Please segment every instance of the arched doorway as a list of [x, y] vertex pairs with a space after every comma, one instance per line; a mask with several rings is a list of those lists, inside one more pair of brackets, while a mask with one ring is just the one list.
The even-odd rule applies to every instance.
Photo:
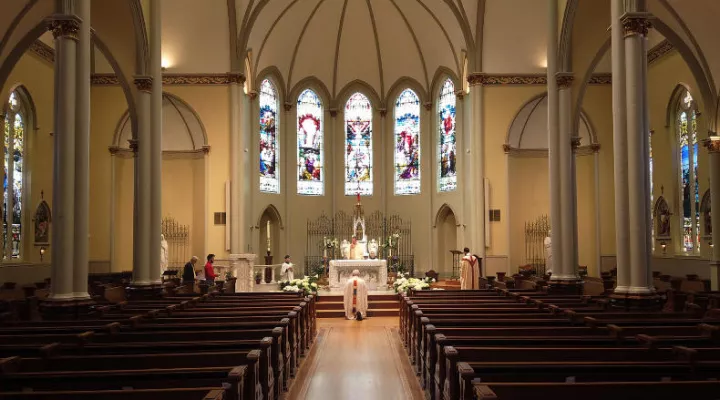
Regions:
[[[281, 241], [282, 220], [278, 211], [274, 205], [270, 204], [266, 208], [261, 215], [258, 221], [257, 230], [258, 234], [256, 235], [258, 254], [258, 264], [266, 264], [265, 257], [268, 251], [273, 257], [272, 264], [281, 264], [285, 255], [280, 253], [283, 249]], [[297, 259], [295, 263], [297, 264]]]
[[458, 237], [457, 231], [458, 225], [456, 215], [449, 206], [445, 204], [440, 209], [437, 214], [435, 222], [436, 238], [436, 255], [435, 270], [443, 280], [452, 277], [453, 267], [453, 258], [451, 252], [453, 250], [458, 250], [457, 236]]

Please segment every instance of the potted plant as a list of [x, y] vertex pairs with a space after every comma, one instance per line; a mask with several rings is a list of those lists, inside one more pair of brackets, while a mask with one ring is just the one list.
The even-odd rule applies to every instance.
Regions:
[[262, 276], [260, 272], [257, 272], [255, 276], [255, 283], [259, 285], [262, 281]]
[[225, 287], [225, 292], [228, 293], [235, 293], [235, 289], [237, 278], [233, 276], [232, 272], [227, 271], [225, 275], [226, 280]]

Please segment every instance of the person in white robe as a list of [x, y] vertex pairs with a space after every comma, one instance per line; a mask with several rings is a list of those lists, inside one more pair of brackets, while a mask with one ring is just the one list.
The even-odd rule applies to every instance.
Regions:
[[471, 254], [469, 248], [465, 247], [464, 250], [465, 255], [461, 261], [461, 275], [460, 279], [461, 283], [461, 290], [475, 290], [479, 289], [480, 265], [479, 258]]
[[350, 320], [362, 320], [366, 315], [368, 307], [368, 288], [364, 280], [359, 277], [360, 273], [357, 269], [352, 272], [351, 278], [347, 282], [344, 291], [344, 306], [346, 318]]
[[281, 267], [281, 275], [283, 280], [293, 281], [294, 277], [294, 264], [291, 263], [289, 254], [284, 257], [284, 262]]

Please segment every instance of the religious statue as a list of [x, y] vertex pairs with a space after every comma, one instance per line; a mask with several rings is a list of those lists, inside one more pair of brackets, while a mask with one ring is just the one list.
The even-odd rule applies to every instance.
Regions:
[[[49, 205], [45, 200], [41, 200], [34, 217], [35, 239], [35, 244], [47, 244], [49, 241], [49, 237], [51, 217], [51, 211]], [[43, 193], [41, 191], [41, 198], [43, 197]]]
[[654, 215], [657, 222], [656, 236], [659, 238], [666, 238], [670, 237], [671, 227], [670, 228], [671, 218], [670, 219], [671, 213], [667, 202], [662, 195], [657, 201], [655, 206]]
[[544, 239], [545, 259], [545, 265], [546, 263], [545, 273], [548, 274], [552, 273], [553, 269], [552, 247], [551, 230], [548, 230], [548, 236]]
[[350, 255], [350, 244], [347, 240], [343, 240], [340, 246], [342, 259], [349, 259]]
[[161, 275], [167, 270], [168, 266], [168, 244], [165, 238], [164, 234], [161, 234], [161, 252], [160, 261]]

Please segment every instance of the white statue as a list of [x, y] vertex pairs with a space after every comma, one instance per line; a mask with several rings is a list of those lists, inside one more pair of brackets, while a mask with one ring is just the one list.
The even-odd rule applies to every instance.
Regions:
[[350, 251], [350, 244], [347, 240], [343, 240], [340, 246], [341, 254], [342, 259], [349, 259]]
[[373, 239], [368, 243], [367, 248], [369, 254], [369, 258], [374, 259], [376, 259], [378, 254], [378, 245], [377, 240]]
[[168, 244], [165, 238], [164, 234], [161, 234], [161, 253], [160, 260], [161, 276], [168, 268]]
[[552, 273], [553, 268], [552, 259], [552, 247], [551, 230], [549, 230], [548, 235], [544, 240], [545, 255], [546, 261], [546, 268], [545, 273], [547, 274]]

